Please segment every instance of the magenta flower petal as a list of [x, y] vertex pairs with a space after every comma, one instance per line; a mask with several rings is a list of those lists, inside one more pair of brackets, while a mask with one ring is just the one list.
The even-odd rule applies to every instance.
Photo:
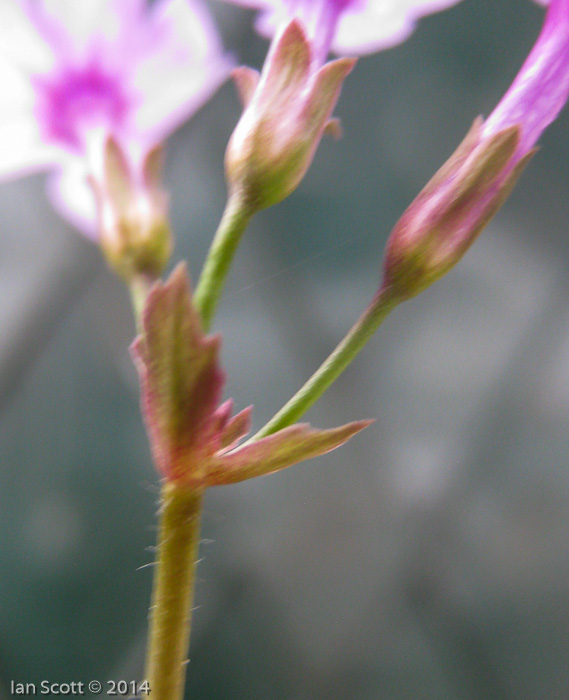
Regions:
[[133, 78], [134, 87], [144, 98], [135, 114], [136, 129], [142, 134], [151, 134], [153, 142], [159, 141], [201, 107], [211, 96], [228, 76], [232, 63], [223, 50], [211, 17], [200, 3], [186, 0], [170, 0], [156, 5], [153, 14], [153, 23], [162, 36], [154, 51], [146, 53], [144, 59], [138, 62]]
[[254, 442], [241, 446], [230, 452], [213, 458], [206, 477], [206, 485], [211, 486], [235, 483], [256, 477], [270, 474], [311, 458], [322, 455], [342, 445], [359, 432], [371, 425], [372, 420], [363, 420], [350, 423], [333, 429], [321, 430], [313, 428], [308, 424], [295, 424]]
[[362, 3], [352, 3], [341, 16], [331, 48], [335, 54], [368, 54], [387, 48], [403, 41], [414, 31], [417, 21], [424, 16], [446, 9], [458, 3], [461, 0], [407, 0], [403, 2], [386, 2], [382, 0], [368, 0]]
[[556, 117], [567, 100], [569, 93], [569, 0], [551, 0], [544, 25], [537, 41], [513, 83], [496, 108], [485, 122], [483, 134], [490, 135], [510, 126], [521, 125], [521, 136], [518, 153], [522, 155], [528, 152], [536, 142], [543, 131]]

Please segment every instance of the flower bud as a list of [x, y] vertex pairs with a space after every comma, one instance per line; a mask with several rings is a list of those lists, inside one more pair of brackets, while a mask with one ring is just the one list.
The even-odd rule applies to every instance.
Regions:
[[478, 118], [461, 144], [444, 166], [440, 169], [408, 208], [394, 228], [388, 240], [383, 262], [384, 274], [383, 287], [402, 301], [416, 295], [444, 275], [456, 264], [506, 199], [533, 153], [533, 150], [517, 160], [521, 129], [517, 126], [508, 127], [489, 137], [482, 136], [483, 121]]
[[99, 242], [109, 264], [119, 275], [128, 281], [141, 274], [153, 278], [159, 277], [170, 258], [172, 243], [167, 213], [167, 199], [160, 187], [161, 151], [158, 147], [144, 157], [138, 178], [115, 139], [109, 138], [105, 144], [100, 177], [91, 177], [91, 184], [96, 195], [99, 235]]
[[455, 153], [412, 203], [391, 233], [384, 258], [384, 279], [382, 288], [401, 300], [415, 296], [453, 267], [504, 202], [533, 153], [532, 148], [545, 128], [555, 119], [567, 100], [569, 93], [569, 0], [550, 0], [543, 28], [535, 44], [511, 86], [490, 116], [483, 122], [479, 118]]
[[253, 69], [243, 68], [235, 70], [234, 75], [245, 108], [227, 147], [225, 162], [226, 175], [231, 192], [238, 192], [257, 210], [277, 203], [289, 195], [298, 185], [312, 161], [316, 148], [327, 125], [340, 93], [342, 82], [353, 67], [355, 59], [343, 58], [330, 62], [315, 71], [311, 53], [311, 48], [299, 23], [294, 19], [273, 42], [260, 77]]

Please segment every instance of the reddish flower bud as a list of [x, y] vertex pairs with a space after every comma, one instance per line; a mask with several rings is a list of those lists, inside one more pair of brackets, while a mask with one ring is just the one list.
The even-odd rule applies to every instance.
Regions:
[[355, 59], [342, 58], [328, 63], [315, 71], [310, 45], [299, 23], [295, 19], [273, 42], [260, 77], [255, 71], [245, 68], [237, 69], [233, 75], [246, 108], [227, 146], [225, 162], [227, 179], [232, 192], [239, 191], [252, 206], [259, 209], [275, 204], [289, 195], [298, 185], [311, 163], [317, 146], [328, 123], [340, 93], [342, 82], [353, 67]]
[[161, 274], [170, 256], [172, 244], [167, 214], [167, 198], [160, 188], [161, 152], [158, 148], [149, 152], [143, 160], [140, 173], [134, 173], [126, 157], [115, 140], [109, 137], [105, 144], [101, 176], [90, 180], [96, 196], [100, 245], [111, 267], [128, 281], [139, 273], [155, 278]]
[[384, 286], [403, 301], [419, 293], [450, 270], [460, 259], [505, 200], [532, 154], [528, 153], [512, 167], [512, 162], [518, 149], [520, 134], [519, 127], [510, 127], [490, 137], [481, 138], [482, 120], [478, 119], [461, 145], [421, 192], [398, 221], [388, 240], [384, 257]]
[[385, 255], [383, 288], [402, 300], [416, 295], [447, 272], [455, 265], [505, 200], [532, 154], [532, 148], [545, 128], [554, 120], [565, 103], [569, 93], [569, 0], [551, 0], [543, 28], [537, 41], [509, 90], [486, 121], [477, 120], [462, 144], [409, 207], [395, 227], [388, 241]]

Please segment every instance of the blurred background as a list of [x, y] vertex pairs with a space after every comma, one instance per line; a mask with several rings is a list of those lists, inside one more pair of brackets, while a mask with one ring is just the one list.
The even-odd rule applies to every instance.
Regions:
[[[376, 417], [376, 423], [340, 450], [272, 476], [207, 492], [187, 696], [195, 700], [524, 700], [568, 698], [569, 674], [569, 117], [567, 110], [541, 139], [541, 148], [510, 200], [455, 270], [423, 294], [397, 309], [347, 372], [306, 417], [317, 427], [331, 427], [355, 419]], [[98, 251], [59, 219], [46, 202], [41, 176], [0, 186], [0, 521], [0, 697], [9, 698], [10, 682], [135, 680], [142, 675], [158, 487], [139, 413], [137, 381], [128, 350], [134, 331], [127, 295], [102, 262]], [[454, 8], [424, 19], [406, 44], [361, 60], [346, 82], [337, 110], [345, 131], [342, 141], [324, 140], [304, 183], [288, 200], [256, 217], [239, 251], [215, 325], [223, 334], [223, 361], [228, 375], [227, 392], [241, 409], [253, 402], [255, 427], [260, 427], [309, 376], [352, 324], [377, 289], [382, 250], [391, 227], [421, 187], [452, 152], [478, 114], [488, 115], [509, 85], [539, 33], [544, 9], [527, 0], [464, 0]], [[169, 141], [167, 170], [176, 240], [175, 260], [186, 258], [195, 280], [224, 205], [223, 151], [241, 110], [230, 83]], [[259, 68], [268, 44], [251, 32], [251, 14], [219, 3], [214, 6], [228, 46], [242, 62]]]

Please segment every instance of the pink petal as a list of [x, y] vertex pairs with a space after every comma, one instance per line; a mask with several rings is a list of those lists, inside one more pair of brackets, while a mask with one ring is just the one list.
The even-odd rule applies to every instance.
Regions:
[[554, 120], [564, 105], [569, 94], [569, 0], [551, 0], [543, 28], [537, 41], [507, 93], [484, 124], [484, 135], [490, 135], [510, 126], [520, 124], [522, 128], [522, 136], [518, 153], [523, 154], [530, 150], [546, 127]]
[[[418, 19], [428, 14], [442, 10], [458, 3], [460, 0], [356, 0], [331, 9], [338, 17], [335, 35], [331, 42], [331, 50], [338, 55], [357, 55], [370, 53], [396, 44], [404, 40], [413, 30]], [[260, 13], [256, 20], [256, 30], [266, 36], [273, 36], [279, 28], [295, 17], [299, 17], [307, 26], [309, 33], [316, 42], [321, 38], [319, 31], [325, 31], [319, 15], [320, 5], [310, 0], [299, 0], [295, 3], [284, 0], [226, 0], [242, 6], [259, 9]], [[328, 41], [325, 37], [324, 44]]]

